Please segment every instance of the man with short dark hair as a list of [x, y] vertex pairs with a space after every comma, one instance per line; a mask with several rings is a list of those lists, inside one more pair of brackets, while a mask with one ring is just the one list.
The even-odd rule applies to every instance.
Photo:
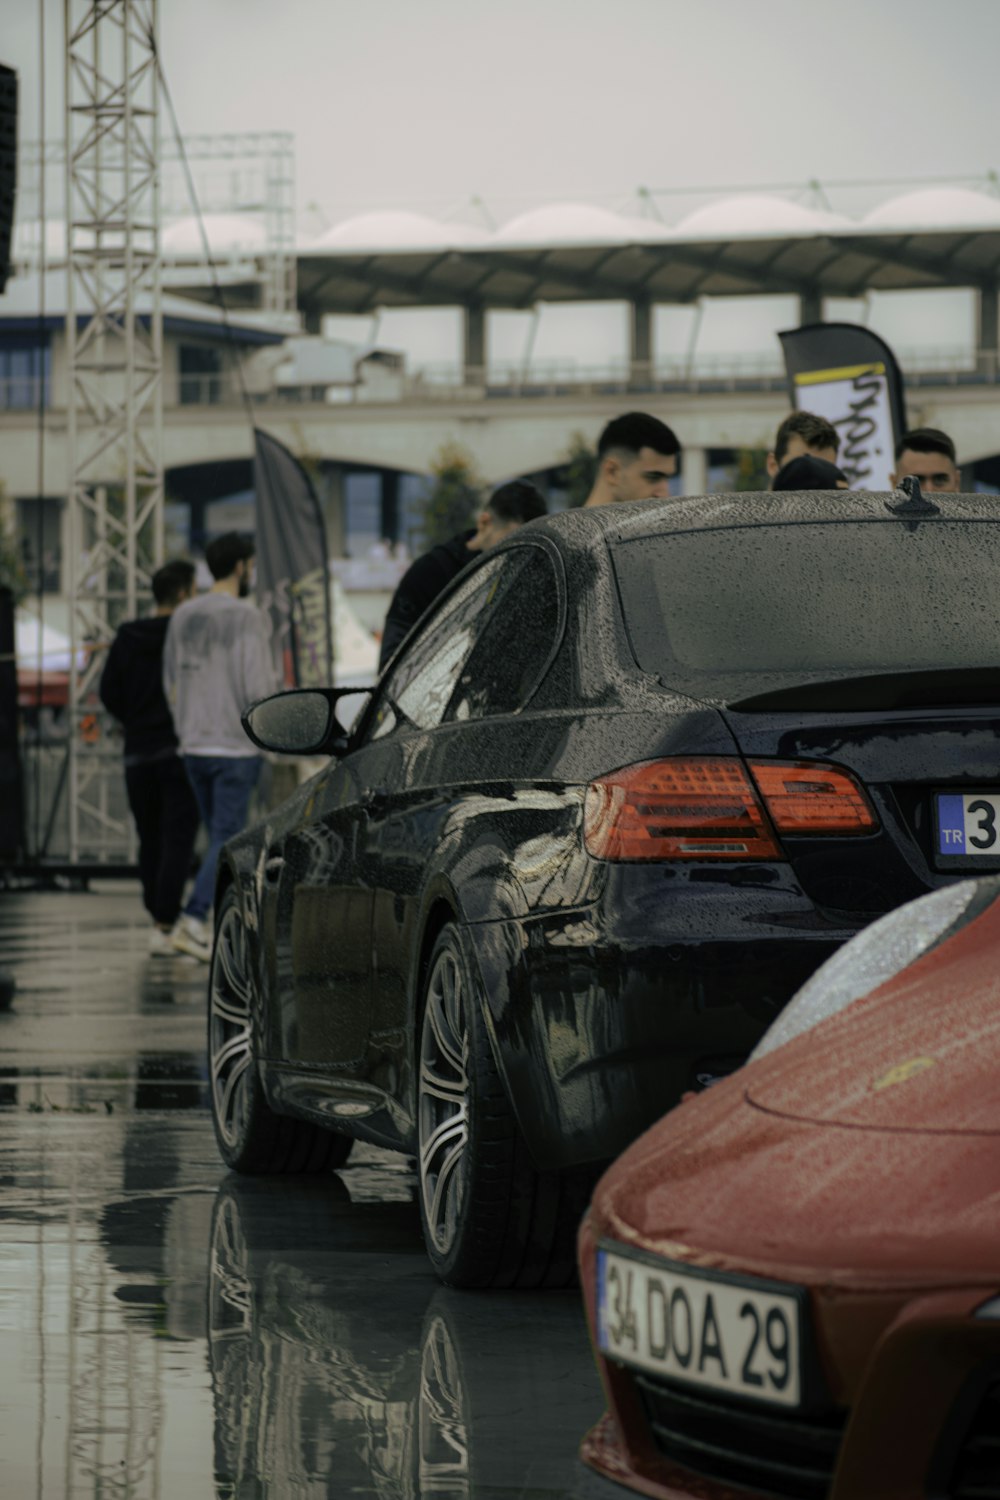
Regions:
[[148, 941], [151, 956], [166, 956], [176, 952], [170, 936], [178, 920], [184, 885], [189, 874], [198, 823], [198, 808], [178, 751], [178, 740], [163, 688], [162, 667], [165, 640], [172, 613], [195, 593], [195, 564], [179, 559], [167, 563], [153, 574], [152, 589], [156, 606], [153, 616], [125, 622], [119, 629], [110, 648], [100, 682], [100, 695], [105, 707], [123, 726], [126, 793], [138, 835], [138, 857], [144, 904], [154, 924]]
[[682, 446], [673, 431], [659, 419], [646, 413], [630, 412], [610, 421], [599, 436], [597, 451], [597, 470], [591, 492], [584, 504], [584, 508], [627, 501], [666, 497], [669, 493], [669, 480], [677, 474]]
[[379, 667], [380, 671], [420, 617], [452, 580], [478, 553], [488, 550], [528, 522], [546, 514], [546, 502], [535, 486], [526, 480], [515, 480], [498, 487], [477, 516], [475, 527], [435, 546], [414, 561], [398, 583], [387, 614], [380, 646]]
[[208, 848], [189, 899], [171, 938], [176, 948], [207, 962], [211, 955], [211, 938], [205, 919], [213, 901], [216, 865], [222, 845], [244, 827], [251, 796], [259, 774], [260, 758], [242, 729], [241, 716], [247, 706], [279, 689], [264, 619], [247, 598], [252, 581], [254, 550], [253, 540], [232, 531], [210, 542], [204, 555], [214, 580], [209, 592], [180, 606], [169, 623], [164, 654], [164, 688], [173, 712], [185, 767], [208, 834]]
[[773, 450], [767, 454], [767, 471], [772, 483], [780, 470], [786, 463], [798, 457], [810, 455], [830, 464], [836, 464], [840, 439], [835, 427], [825, 418], [807, 411], [798, 410], [791, 413], [781, 423], [777, 431]]
[[957, 465], [955, 445], [951, 438], [940, 429], [920, 428], [906, 432], [897, 444], [895, 452], [895, 471], [889, 478], [895, 488], [901, 479], [908, 476], [918, 478], [922, 491], [953, 493], [960, 492], [960, 471]]

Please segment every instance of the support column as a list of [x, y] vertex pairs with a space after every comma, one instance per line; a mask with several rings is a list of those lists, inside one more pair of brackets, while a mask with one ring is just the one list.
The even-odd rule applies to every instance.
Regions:
[[189, 537], [188, 544], [190, 552], [194, 554], [203, 555], [207, 537], [207, 501], [203, 496], [189, 500]]
[[819, 289], [813, 289], [808, 292], [801, 293], [799, 299], [799, 321], [801, 327], [824, 321], [823, 310], [823, 297]]
[[647, 297], [638, 297], [629, 304], [629, 334], [630, 384], [633, 388], [647, 388], [650, 382], [652, 373], [652, 300]]
[[996, 283], [985, 283], [978, 288], [978, 308], [976, 353], [979, 372], [990, 378], [996, 378], [998, 363], [998, 323], [1000, 319], [1000, 289]]
[[326, 534], [328, 552], [330, 556], [340, 558], [345, 556], [345, 545], [346, 529], [344, 499], [344, 472], [341, 466], [335, 465], [323, 470], [320, 497]]
[[464, 380], [467, 385], [484, 385], [486, 377], [486, 309], [480, 303], [464, 307], [463, 330], [463, 364]]
[[400, 473], [395, 470], [381, 470], [381, 539], [395, 543], [399, 538], [399, 487]]
[[708, 474], [707, 449], [685, 445], [682, 452], [681, 485], [682, 494], [686, 496], [704, 494], [708, 492]]

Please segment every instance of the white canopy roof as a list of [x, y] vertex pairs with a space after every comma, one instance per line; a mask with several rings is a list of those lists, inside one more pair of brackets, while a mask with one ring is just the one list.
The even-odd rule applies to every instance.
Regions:
[[[259, 219], [250, 215], [219, 213], [203, 215], [204, 235], [213, 254], [258, 253], [266, 249], [268, 236], [265, 224]], [[177, 220], [164, 227], [161, 236], [161, 252], [165, 258], [180, 257], [200, 257], [205, 253], [202, 229], [197, 218], [192, 216]]]
[[650, 238], [657, 239], [670, 234], [667, 228], [653, 220], [642, 220], [613, 213], [596, 206], [574, 202], [563, 202], [532, 210], [511, 220], [493, 233], [489, 240], [491, 245], [508, 247], [571, 246], [617, 244]]
[[344, 221], [325, 232], [312, 243], [313, 249], [385, 250], [388, 246], [402, 253], [412, 250], [437, 249], [481, 243], [489, 240], [489, 231], [465, 224], [439, 221], [423, 215], [405, 211], [370, 212]]
[[789, 199], [763, 194], [746, 194], [721, 199], [700, 208], [681, 220], [674, 231], [676, 235], [694, 239], [726, 236], [773, 235], [775, 231], [791, 234], [810, 234], [851, 227], [851, 221], [841, 215], [809, 208]]
[[[364, 213], [345, 220], [297, 247], [298, 308], [309, 318], [386, 308], [475, 305], [491, 308], [525, 308], [546, 302], [647, 299], [667, 303], [688, 303], [701, 298], [785, 294], [851, 298], [872, 291], [995, 285], [1000, 279], [1000, 197], [968, 186], [919, 188], [888, 199], [862, 217], [850, 218], [769, 192], [734, 193], [705, 204], [671, 225], [581, 202], [559, 202], [535, 208], [492, 230], [400, 209]], [[249, 214], [207, 215], [208, 237], [230, 297], [246, 281], [250, 297], [267, 247], [266, 225]], [[211, 291], [197, 221], [187, 218], [165, 228], [163, 254], [174, 266], [166, 280], [199, 298]]]
[[1000, 197], [965, 187], [931, 187], [892, 198], [863, 217], [851, 218], [771, 193], [739, 193], [707, 203], [672, 225], [579, 202], [554, 203], [522, 213], [494, 231], [436, 221], [425, 215], [387, 211], [348, 219], [298, 250], [298, 305], [308, 317], [400, 307], [476, 304], [494, 308], [524, 308], [543, 302], [634, 299], [680, 303], [711, 297], [792, 294], [853, 297], [872, 291], [983, 285], [1000, 281]]
[[918, 233], [934, 229], [949, 230], [960, 228], [995, 228], [1000, 226], [1000, 198], [962, 187], [938, 186], [901, 195], [888, 200], [867, 214], [863, 223], [869, 226], [883, 228], [905, 228]]

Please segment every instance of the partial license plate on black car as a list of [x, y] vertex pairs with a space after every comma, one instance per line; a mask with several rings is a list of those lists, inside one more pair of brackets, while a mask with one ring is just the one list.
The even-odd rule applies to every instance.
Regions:
[[801, 1290], [780, 1290], [775, 1284], [705, 1275], [668, 1261], [642, 1259], [603, 1247], [598, 1250], [598, 1342], [607, 1357], [676, 1381], [786, 1407], [797, 1407], [801, 1400]]
[[935, 863], [940, 867], [974, 868], [978, 866], [1000, 865], [1000, 792], [984, 792], [966, 793], [936, 793], [935, 798]]

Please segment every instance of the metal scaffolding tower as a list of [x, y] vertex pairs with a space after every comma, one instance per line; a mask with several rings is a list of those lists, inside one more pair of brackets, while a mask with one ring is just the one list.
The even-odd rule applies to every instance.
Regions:
[[100, 733], [96, 691], [107, 647], [120, 621], [134, 616], [149, 593], [149, 577], [163, 556], [162, 385], [162, 324], [159, 239], [159, 144], [156, 36], [157, 0], [64, 0], [67, 270], [68, 486], [72, 657], [68, 765], [69, 853], [71, 864], [121, 858], [122, 849], [131, 847], [131, 826], [119, 796], [115, 812], [111, 793], [120, 781], [120, 755]]

